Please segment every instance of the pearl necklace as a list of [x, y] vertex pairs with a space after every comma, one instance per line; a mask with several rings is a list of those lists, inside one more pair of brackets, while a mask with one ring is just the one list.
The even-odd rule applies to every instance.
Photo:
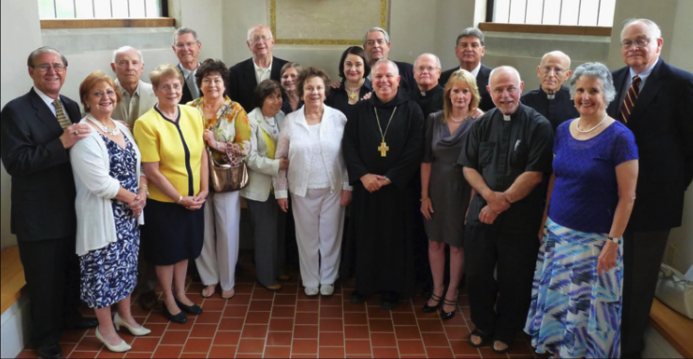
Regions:
[[470, 112], [469, 114], [462, 119], [460, 120], [455, 119], [454, 117], [450, 116], [451, 121], [455, 122], [456, 123], [460, 123], [469, 118], [471, 114]]
[[[100, 130], [107, 135], [116, 136], [120, 134], [120, 130], [118, 126], [114, 123], [115, 127], [111, 129], [103, 125], [97, 120], [92, 116], [90, 114], [85, 118], [93, 124]], [[112, 118], [111, 121], [113, 122]]]
[[580, 121], [582, 118], [581, 117], [579, 118], [577, 123], [576, 124], [576, 130], [581, 133], [589, 133], [600, 127], [603, 123], [608, 117], [608, 114], [604, 116], [604, 117], [599, 123], [590, 129], [586, 130], [584, 130], [580, 129], [580, 124], [579, 126]]

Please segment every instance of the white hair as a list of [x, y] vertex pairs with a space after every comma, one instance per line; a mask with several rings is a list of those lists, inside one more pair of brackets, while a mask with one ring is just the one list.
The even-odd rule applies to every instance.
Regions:
[[437, 69], [442, 69], [441, 61], [440, 61], [439, 57], [434, 54], [430, 53], [425, 53], [418, 56], [414, 63], [414, 67], [416, 67], [417, 63], [418, 63], [419, 59], [425, 56], [430, 56], [434, 58], [436, 62], [437, 65]]
[[[386, 63], [393, 68], [394, 71], [397, 76], [400, 76], [399, 69], [395, 63], [391, 60], [383, 58], [376, 61], [374, 65], [373, 64], [372, 69], [375, 69], [376, 66], [381, 63]], [[374, 70], [370, 70], [373, 72], [374, 74]]]
[[511, 66], [510, 66], [505, 65], [494, 68], [491, 72], [489, 78], [489, 84], [491, 83], [493, 78], [495, 74], [507, 72], [515, 74], [518, 80], [518, 84], [522, 82], [521, 77], [518, 71], [518, 70]]
[[259, 29], [267, 29], [268, 33], [269, 31], [270, 38], [273, 38], [273, 35], [271, 29], [267, 26], [262, 24], [258, 24], [249, 28], [247, 32], [247, 41], [251, 41], [251, 37], [254, 32]]
[[116, 64], [116, 60], [118, 55], [129, 51], [133, 51], [134, 50], [138, 55], [140, 59], [140, 62], [144, 63], [143, 55], [142, 55], [141, 51], [134, 48], [130, 46], [124, 46], [119, 48], [113, 52], [113, 56], [112, 63]]
[[563, 52], [558, 50], [555, 50], [544, 54], [541, 60], [541, 63], [543, 63], [545, 59], [549, 56], [562, 57], [566, 59], [568, 63], [568, 64], [567, 68], [569, 69], [571, 64], [571, 60], [569, 56]]
[[661, 34], [661, 30], [657, 24], [651, 20], [643, 18], [633, 18], [625, 21], [622, 30], [620, 34], [620, 39], [622, 40], [625, 32], [627, 28], [634, 24], [639, 23], [645, 24], [649, 30], [649, 34], [652, 39], [660, 39], [662, 35]]
[[369, 29], [364, 36], [363, 40], [363, 44], [365, 45], [367, 41], [368, 34], [370, 34], [372, 32], [378, 31], [382, 33], [383, 33], [384, 37], [386, 43], [390, 43], [390, 38], [388, 33], [387, 32], [387, 31], [380, 27], [373, 27]]

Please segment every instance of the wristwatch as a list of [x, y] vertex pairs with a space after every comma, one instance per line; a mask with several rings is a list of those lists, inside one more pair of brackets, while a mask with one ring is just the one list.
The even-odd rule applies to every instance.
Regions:
[[609, 236], [608, 239], [614, 243], [617, 244], [619, 244], [621, 240], [621, 238], [617, 237], [613, 237]]

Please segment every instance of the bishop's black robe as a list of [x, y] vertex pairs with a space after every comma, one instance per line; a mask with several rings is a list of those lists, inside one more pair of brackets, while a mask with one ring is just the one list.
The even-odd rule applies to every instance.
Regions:
[[[418, 202], [419, 195], [413, 187], [414, 175], [420, 166], [423, 147], [423, 115], [418, 105], [409, 99], [400, 91], [394, 99], [386, 103], [381, 102], [374, 94], [369, 100], [356, 103], [352, 116], [346, 124], [343, 141], [343, 151], [351, 184], [354, 188], [352, 204], [356, 245], [356, 290], [363, 295], [372, 295], [379, 291], [391, 291], [404, 296], [410, 296], [414, 293], [415, 270], [414, 266], [415, 214], [410, 208]], [[383, 175], [388, 178], [392, 183], [371, 194], [365, 189], [360, 178], [367, 174]], [[384, 158], [378, 150], [382, 140], [374, 110], [377, 110], [383, 132], [387, 129], [389, 118], [397, 108], [385, 138], [389, 150]]]
[[433, 88], [429, 91], [423, 92], [415, 90], [409, 93], [410, 99], [417, 103], [420, 107], [423, 113], [424, 119], [427, 119], [430, 114], [444, 109], [443, 108], [444, 105], [443, 100], [444, 89], [438, 84]]
[[548, 119], [552, 126], [555, 133], [558, 126], [565, 121], [577, 118], [580, 116], [572, 101], [569, 89], [563, 85], [562, 88], [555, 94], [553, 99], [549, 99], [547, 93], [540, 87], [525, 94], [521, 98], [521, 102], [525, 105], [532, 108]]

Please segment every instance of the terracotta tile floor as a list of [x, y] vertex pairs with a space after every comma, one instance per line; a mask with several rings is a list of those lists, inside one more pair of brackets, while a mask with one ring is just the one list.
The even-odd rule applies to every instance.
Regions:
[[[150, 312], [142, 311], [134, 300], [133, 313], [137, 319], [153, 332], [150, 336], [136, 338], [125, 332], [119, 334], [133, 347], [127, 354], [110, 353], [95, 337], [94, 330], [66, 332], [61, 341], [63, 354], [70, 358], [254, 358], [369, 358], [408, 358], [523, 358], [547, 357], [534, 354], [525, 336], [518, 336], [510, 354], [497, 355], [488, 348], [473, 349], [467, 342], [471, 325], [467, 295], [462, 295], [459, 300], [458, 315], [450, 321], [442, 322], [437, 314], [423, 314], [420, 309], [426, 300], [419, 297], [404, 301], [392, 312], [379, 308], [379, 298], [374, 298], [363, 304], [357, 305], [347, 301], [354, 285], [352, 281], [337, 283], [334, 296], [309, 298], [304, 294], [295, 272], [293, 278], [279, 293], [271, 293], [256, 285], [251, 270], [237, 276], [236, 296], [228, 301], [220, 299], [219, 292], [212, 298], [203, 299], [200, 294], [202, 287], [200, 283], [189, 282], [187, 289], [190, 298], [202, 306], [204, 313], [198, 317], [190, 316], [187, 324], [182, 325], [168, 322], [163, 315], [160, 305]], [[38, 354], [28, 346], [17, 358], [35, 358]], [[93, 316], [92, 312], [85, 308], [85, 315]], [[252, 264], [244, 263], [243, 267], [252, 269]], [[244, 262], [251, 262], [244, 254]]]

